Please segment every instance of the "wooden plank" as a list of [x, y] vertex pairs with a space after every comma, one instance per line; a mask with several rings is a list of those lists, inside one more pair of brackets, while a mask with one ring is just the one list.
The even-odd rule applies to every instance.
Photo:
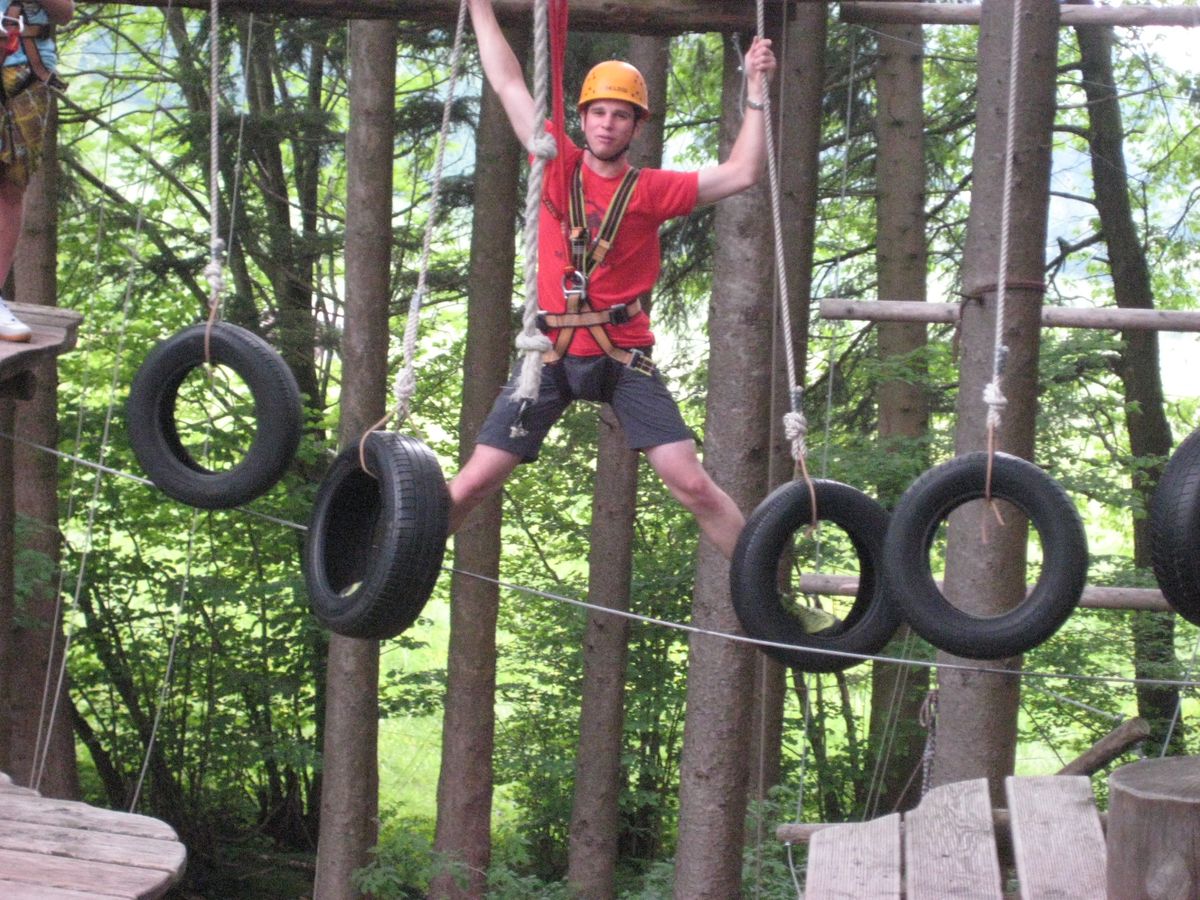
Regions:
[[1106, 853], [1105, 840], [1089, 779], [1085, 776], [1054, 776], [1006, 778], [1006, 789], [1021, 898], [1028, 900], [1091, 900], [1106, 896]]
[[[1040, 312], [1043, 327], [1081, 328], [1115, 330], [1121, 329], [1187, 332], [1200, 332], [1200, 311], [1185, 310], [1131, 309], [1089, 307], [1069, 308], [1046, 306]], [[820, 315], [826, 319], [913, 322], [944, 324], [957, 323], [961, 316], [961, 304], [902, 300], [873, 301], [827, 298], [820, 301]]]
[[[1173, 611], [1159, 589], [1086, 586], [1078, 606], [1088, 608], [1165, 611]], [[858, 590], [857, 576], [817, 574], [802, 574], [799, 581], [800, 592], [825, 595], [854, 596]]]
[[[896, 2], [892, 0], [857, 0], [840, 4], [841, 21], [858, 24], [940, 24], [979, 25], [982, 7], [978, 4], [954, 4], [923, 2]], [[1200, 27], [1200, 11], [1195, 7], [1156, 5], [1126, 5], [1118, 7], [1062, 5], [1060, 9], [1060, 24], [1064, 27], [1074, 27], [1082, 25], [1104, 25], [1122, 27], [1168, 26]]]
[[5, 849], [0, 849], [0, 872], [6, 880], [34, 886], [89, 892], [94, 896], [144, 899], [160, 897], [172, 883], [170, 876], [162, 871], [43, 855], [36, 853]]
[[[754, 31], [756, 27], [755, 5], [741, 0], [571, 0], [570, 15], [572, 29], [663, 35], [713, 31]], [[459, 7], [459, 0], [221, 0], [221, 13], [280, 14], [291, 17], [331, 18], [343, 22], [352, 19], [396, 19], [433, 24], [454, 24]], [[497, 17], [506, 25], [531, 25], [534, 0], [494, 0]], [[129, 5], [210, 9], [210, 0], [94, 0], [93, 5]], [[783, 0], [768, 0], [769, 15], [777, 19]]]
[[87, 830], [103, 831], [165, 841], [178, 841], [177, 835], [169, 825], [159, 820], [146, 816], [96, 808], [80, 802], [2, 792], [0, 796], [0, 829], [10, 822], [23, 822]]
[[20, 850], [86, 861], [94, 861], [141, 868], [162, 870], [175, 877], [182, 873], [187, 855], [182, 844], [174, 841], [68, 827], [6, 820], [0, 826], [0, 849]]
[[807, 861], [804, 900], [899, 900], [901, 893], [901, 866], [900, 815], [893, 814], [861, 823], [847, 823], [827, 827], [812, 836]]
[[34, 885], [11, 881], [0, 876], [0, 896], [7, 900], [94, 900], [98, 897], [103, 897], [93, 890], [83, 891], [49, 887], [42, 885]]
[[904, 848], [906, 863], [906, 898], [912, 900], [1002, 900], [999, 862], [992, 823], [992, 810], [986, 778], [941, 785], [927, 793], [917, 808], [907, 813], [904, 819]]

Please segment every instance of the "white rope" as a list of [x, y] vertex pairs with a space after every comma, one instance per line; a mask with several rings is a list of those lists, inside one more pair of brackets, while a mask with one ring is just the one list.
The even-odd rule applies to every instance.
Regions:
[[210, 132], [209, 136], [210, 258], [204, 272], [210, 288], [209, 308], [212, 314], [218, 311], [225, 286], [224, 280], [225, 242], [220, 236], [219, 213], [220, 189], [219, 98], [220, 57], [219, 16], [219, 0], [211, 0], [209, 16], [210, 46]]
[[1003, 342], [1009, 261], [1009, 247], [1017, 119], [1018, 81], [1020, 74], [1022, 0], [1014, 0], [1008, 84], [1008, 107], [1006, 113], [1006, 134], [997, 283], [997, 291], [992, 379], [984, 388], [983, 400], [987, 407], [987, 426], [991, 432], [999, 427], [1002, 412], [1007, 402], [1002, 391], [1002, 382], [1008, 349]]
[[[791, 407], [783, 418], [783, 428], [791, 449], [792, 458], [798, 463], [807, 457], [807, 421], [803, 412], [803, 389], [798, 383], [796, 358], [792, 325], [781, 207], [781, 191], [769, 86], [763, 83], [761, 98], [773, 234], [773, 245], [779, 297], [779, 306]], [[765, 0], [756, 0], [756, 25], [758, 38], [765, 36]]]
[[394, 414], [397, 428], [407, 419], [416, 387], [415, 356], [421, 307], [425, 295], [433, 235], [439, 206], [445, 154], [459, 71], [467, 9], [466, 0], [462, 0], [459, 7], [454, 41], [451, 55], [449, 80], [438, 141], [419, 266], [418, 281], [410, 303], [403, 342], [404, 365], [396, 376], [394, 387], [396, 402]]
[[[515, 341], [516, 348], [523, 354], [519, 379], [513, 397], [514, 401], [534, 402], [538, 396], [543, 354], [552, 347], [549, 339], [537, 328], [538, 300], [538, 232], [546, 162], [556, 157], [557, 149], [553, 136], [545, 130], [549, 89], [549, 71], [550, 65], [548, 0], [538, 0], [534, 5], [534, 87], [535, 127], [528, 150], [533, 157], [527, 184], [524, 233], [524, 281], [526, 296], [523, 311], [523, 326]], [[513, 427], [514, 436], [521, 436], [524, 430], [519, 421]]]

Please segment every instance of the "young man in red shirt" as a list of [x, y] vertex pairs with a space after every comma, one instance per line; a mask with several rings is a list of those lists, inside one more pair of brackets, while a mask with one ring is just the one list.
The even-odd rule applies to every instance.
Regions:
[[[675, 497], [696, 516], [703, 533], [729, 558], [745, 521], [739, 509], [701, 465], [693, 439], [672, 396], [646, 356], [655, 339], [638, 298], [649, 295], [660, 269], [659, 225], [748, 188], [759, 179], [766, 159], [761, 100], [777, 64], [768, 40], [755, 40], [746, 56], [747, 114], [727, 161], [692, 173], [647, 169], [639, 173], [610, 246], [586, 277], [563, 277], [564, 269], [578, 259], [565, 235], [564, 219], [587, 219], [587, 233], [594, 241], [630, 167], [625, 154], [650, 110], [644, 79], [633, 66], [617, 61], [601, 62], [586, 77], [579, 104], [584, 146], [580, 149], [563, 134], [554, 134], [559, 153], [546, 166], [539, 230], [538, 296], [554, 349], [543, 369], [538, 401], [520, 414], [519, 437], [512, 434], [522, 404], [513, 401], [515, 378], [503, 391], [482, 428], [473, 454], [450, 484], [452, 533], [476, 505], [499, 489], [518, 464], [535, 460], [546, 433], [574, 398], [609, 402], [634, 449], [641, 450]], [[519, 140], [527, 148], [540, 124], [521, 66], [501, 32], [490, 0], [468, 0], [485, 76], [499, 97]], [[566, 293], [586, 284], [586, 305], [610, 319], [594, 329], [555, 317], [570, 311]], [[583, 212], [572, 215], [570, 196], [577, 179], [582, 188]]]

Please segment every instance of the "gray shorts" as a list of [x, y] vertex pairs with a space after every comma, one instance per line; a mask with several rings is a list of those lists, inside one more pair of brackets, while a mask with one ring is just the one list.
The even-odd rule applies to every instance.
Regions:
[[527, 434], [513, 438], [511, 430], [521, 412], [522, 403], [513, 400], [520, 369], [520, 360], [511, 379], [502, 390], [480, 430], [476, 443], [507, 451], [521, 457], [522, 462], [534, 462], [550, 428], [575, 399], [609, 403], [624, 430], [630, 449], [639, 450], [693, 438], [693, 434], [684, 422], [675, 401], [658, 372], [646, 374], [633, 370], [606, 356], [579, 357], [569, 356], [556, 363], [543, 366], [537, 401], [526, 408], [520, 419]]

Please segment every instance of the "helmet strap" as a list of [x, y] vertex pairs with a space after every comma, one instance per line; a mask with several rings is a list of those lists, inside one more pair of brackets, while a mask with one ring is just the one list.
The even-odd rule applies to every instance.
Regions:
[[585, 146], [588, 152], [599, 161], [606, 163], [614, 162], [619, 159], [627, 153], [630, 146], [628, 142], [622, 149], [607, 157], [603, 157], [596, 153], [585, 139]]

